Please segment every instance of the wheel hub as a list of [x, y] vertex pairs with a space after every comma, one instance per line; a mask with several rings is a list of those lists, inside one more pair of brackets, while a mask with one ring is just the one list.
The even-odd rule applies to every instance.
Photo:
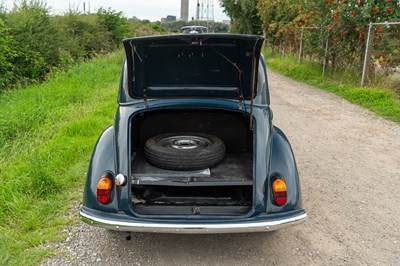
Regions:
[[172, 136], [174, 137], [169, 137], [164, 139], [160, 141], [161, 146], [166, 147], [182, 150], [199, 148], [200, 147], [205, 147], [211, 144], [211, 141], [205, 138], [197, 136]]

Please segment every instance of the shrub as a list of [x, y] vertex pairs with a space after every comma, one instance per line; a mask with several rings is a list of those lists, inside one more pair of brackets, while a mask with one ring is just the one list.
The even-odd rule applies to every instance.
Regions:
[[0, 92], [8, 86], [14, 79], [13, 64], [11, 63], [16, 54], [11, 45], [12, 38], [9, 35], [9, 29], [0, 18]]
[[54, 25], [50, 22], [49, 10], [43, 2], [37, 1], [22, 1], [19, 6], [15, 5], [9, 14], [7, 14], [5, 22], [10, 27], [10, 33], [13, 37], [11, 40], [11, 45], [17, 51], [12, 60], [13, 68], [14, 73], [19, 82], [30, 80], [43, 79], [51, 68], [59, 64], [59, 49], [62, 42], [62, 35]]
[[16, 1], [10, 11], [4, 9], [0, 1], [0, 93], [6, 88], [43, 80], [47, 77], [50, 72], [60, 69], [65, 70], [76, 62], [91, 58], [97, 55], [109, 53], [118, 47], [124, 37], [130, 36], [156, 34], [161, 31], [166, 32], [158, 23], [144, 23], [140, 21], [129, 20], [123, 16], [122, 12], [101, 8], [94, 14], [81, 14], [75, 10], [69, 10], [63, 15], [50, 15], [50, 10], [42, 0], [24, 0]]
[[124, 37], [127, 35], [128, 31], [128, 24], [127, 19], [122, 16], [122, 12], [116, 12], [115, 10], [100, 8], [97, 13], [98, 18], [100, 25], [101, 25], [111, 33], [112, 39], [115, 45], [116, 44], [118, 48], [120, 46], [119, 45]]
[[65, 41], [66, 49], [75, 60], [81, 58], [90, 58], [98, 54], [104, 54], [112, 51], [114, 47], [111, 33], [99, 23], [96, 14], [91, 14], [83, 15], [70, 10], [62, 16], [54, 17], [53, 20], [57, 20], [58, 25], [68, 38]]

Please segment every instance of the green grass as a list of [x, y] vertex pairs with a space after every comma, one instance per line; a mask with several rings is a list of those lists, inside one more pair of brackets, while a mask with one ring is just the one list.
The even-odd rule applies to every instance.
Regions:
[[322, 77], [322, 73], [321, 66], [316, 63], [306, 61], [299, 65], [296, 58], [289, 56], [283, 57], [264, 51], [266, 60], [267, 67], [279, 73], [294, 79], [308, 84], [334, 93], [347, 100], [352, 103], [362, 106], [370, 110], [383, 117], [387, 118], [396, 122], [400, 122], [400, 105], [399, 96], [388, 89], [381, 89], [364, 87], [364, 88], [355, 85], [360, 81], [353, 71], [344, 71], [331, 73], [327, 73], [326, 77]]
[[68, 213], [82, 196], [82, 191], [88, 164], [93, 147], [101, 132], [111, 124], [116, 107], [117, 90], [122, 58], [122, 53], [114, 54], [79, 65], [64, 73], [59, 73], [45, 83], [7, 92], [0, 94], [0, 264], [9, 265], [29, 265], [36, 264], [53, 253], [42, 245], [51, 241], [57, 241], [66, 237], [59, 232], [74, 220], [68, 217]]

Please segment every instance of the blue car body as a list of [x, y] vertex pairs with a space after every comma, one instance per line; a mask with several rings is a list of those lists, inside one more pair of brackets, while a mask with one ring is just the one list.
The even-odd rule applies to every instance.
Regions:
[[[302, 206], [301, 188], [295, 160], [290, 144], [282, 131], [273, 125], [265, 63], [260, 52], [263, 40], [263, 36], [218, 34], [175, 35], [135, 38], [124, 40], [126, 55], [121, 74], [118, 99], [119, 105], [115, 115], [115, 123], [104, 131], [96, 143], [89, 166], [80, 217], [86, 223], [114, 230], [167, 233], [229, 233], [271, 231], [302, 223], [308, 217]], [[176, 182], [169, 178], [168, 171], [158, 170], [162, 178], [136, 179], [135, 174], [135, 164], [139, 164], [144, 141], [155, 134], [173, 130], [194, 131], [200, 127], [206, 133], [220, 134], [227, 147], [227, 152], [231, 149], [236, 156], [240, 156], [240, 150], [246, 150], [251, 177], [245, 181], [213, 178], [213, 167], [207, 181], [202, 182], [187, 177], [185, 182]], [[286, 186], [284, 204], [278, 204], [272, 184], [277, 178], [283, 180]], [[99, 181], [102, 177], [111, 180], [106, 204], [98, 201]], [[155, 190], [163, 196], [151, 202], [142, 196]], [[226, 172], [232, 173], [231, 165], [226, 167]], [[194, 192], [193, 196], [186, 194]]]

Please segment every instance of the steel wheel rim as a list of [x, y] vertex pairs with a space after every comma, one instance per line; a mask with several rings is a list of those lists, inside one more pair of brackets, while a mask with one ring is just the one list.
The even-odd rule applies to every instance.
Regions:
[[206, 147], [212, 144], [211, 140], [207, 138], [202, 137], [198, 136], [186, 135], [182, 135], [178, 136], [173, 136], [164, 138], [158, 142], [163, 147], [167, 148], [171, 148], [179, 150], [187, 150], [199, 148]]

